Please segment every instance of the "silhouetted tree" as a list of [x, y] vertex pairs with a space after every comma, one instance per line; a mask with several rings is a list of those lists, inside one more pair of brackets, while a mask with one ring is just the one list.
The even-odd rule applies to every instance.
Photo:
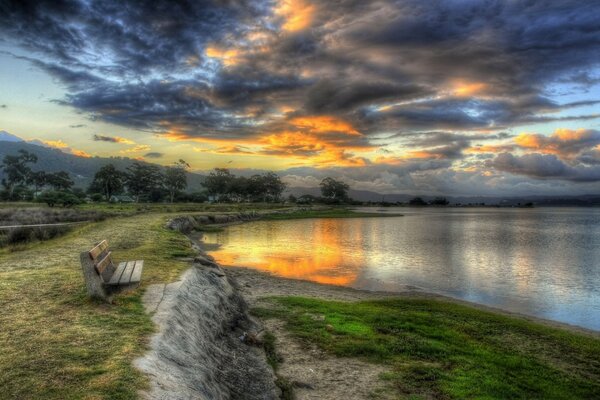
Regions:
[[322, 180], [320, 184], [322, 196], [327, 199], [337, 201], [344, 201], [348, 199], [348, 195], [349, 185], [341, 181], [336, 180], [330, 177], [327, 177]]
[[60, 171], [54, 173], [46, 174], [46, 180], [47, 184], [51, 186], [55, 191], [66, 191], [70, 189], [74, 184], [73, 180], [70, 177], [69, 173], [64, 171]]
[[175, 195], [179, 192], [184, 191], [187, 187], [187, 179], [186, 172], [190, 167], [188, 163], [181, 159], [177, 162], [174, 165], [165, 169], [164, 180], [164, 184], [166, 188], [169, 193], [170, 202], [173, 203]]
[[442, 197], [437, 197], [431, 201], [431, 205], [441, 206], [445, 206], [449, 204], [449, 202], [446, 198]]
[[24, 150], [19, 150], [19, 155], [6, 155], [3, 160], [1, 166], [4, 172], [5, 176], [2, 180], [2, 184], [8, 192], [9, 199], [13, 197], [15, 187], [21, 185], [26, 185], [32, 172], [28, 164], [33, 164], [37, 162], [37, 156]]
[[47, 185], [47, 174], [43, 171], [36, 171], [30, 173], [27, 184], [35, 186], [34, 187], [34, 195], [41, 189], [45, 186]]
[[415, 197], [409, 201], [409, 205], [414, 206], [424, 206], [428, 204], [420, 197]]
[[204, 185], [209, 195], [211, 195], [215, 197], [217, 201], [223, 196], [229, 193], [234, 176], [230, 172], [228, 169], [222, 168], [215, 168], [213, 172], [212, 172], [205, 178]]
[[159, 167], [155, 165], [145, 164], [135, 162], [127, 168], [126, 179], [126, 185], [129, 191], [134, 197], [137, 203], [139, 200], [142, 195], [156, 199], [156, 193], [161, 189], [164, 178]]
[[125, 177], [124, 173], [116, 169], [113, 164], [107, 164], [99, 169], [96, 173], [92, 182], [88, 189], [88, 193], [102, 193], [106, 201], [109, 201], [112, 196], [119, 193], [123, 190]]

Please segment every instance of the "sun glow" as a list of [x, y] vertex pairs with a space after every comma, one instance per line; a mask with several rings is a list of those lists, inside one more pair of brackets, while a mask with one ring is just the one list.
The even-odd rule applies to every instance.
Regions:
[[275, 15], [282, 17], [284, 21], [281, 28], [286, 31], [293, 32], [303, 30], [310, 26], [315, 10], [315, 6], [302, 0], [281, 0], [274, 10]]

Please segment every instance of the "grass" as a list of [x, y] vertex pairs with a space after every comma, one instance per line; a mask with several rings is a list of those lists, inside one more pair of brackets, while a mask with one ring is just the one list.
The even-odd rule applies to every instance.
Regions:
[[146, 259], [141, 286], [173, 280], [189, 265], [178, 258], [192, 254], [189, 242], [183, 235], [164, 229], [166, 214], [145, 214], [126, 218], [118, 218], [92, 224], [76, 229], [62, 237], [26, 246], [17, 253], [0, 252], [0, 385], [0, 399], [127, 399], [136, 398], [138, 391], [146, 385], [146, 379], [132, 365], [133, 360], [144, 352], [148, 338], [155, 328], [148, 315], [144, 312], [141, 300], [142, 289], [116, 297], [115, 305], [92, 302], [87, 298], [79, 263], [79, 252], [89, 249], [96, 242], [104, 238], [108, 239], [115, 260]]
[[286, 321], [286, 326], [297, 338], [314, 343], [337, 356], [358, 357], [374, 363], [384, 363], [390, 370], [382, 378], [388, 380], [395, 391], [394, 396], [413, 399], [426, 398], [459, 399], [469, 398], [488, 399], [582, 399], [600, 398], [600, 340], [597, 338], [448, 302], [413, 298], [383, 300], [353, 303], [329, 301], [295, 297], [271, 298], [274, 307], [256, 308], [253, 312], [263, 318], [276, 318]]
[[331, 207], [326, 209], [306, 210], [302, 210], [286, 213], [276, 213], [267, 215], [262, 218], [264, 220], [283, 220], [296, 219], [319, 218], [349, 218], [372, 217], [389, 217], [398, 216], [400, 215], [392, 214], [374, 213], [353, 211], [342, 207]]

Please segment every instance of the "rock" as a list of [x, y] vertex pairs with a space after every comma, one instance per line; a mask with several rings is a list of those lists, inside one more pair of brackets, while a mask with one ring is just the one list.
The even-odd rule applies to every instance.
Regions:
[[168, 229], [179, 231], [183, 233], [188, 233], [197, 227], [196, 221], [190, 216], [183, 217], [177, 217], [172, 219], [168, 221], [166, 225]]
[[197, 263], [198, 263], [204, 266], [213, 267], [218, 267], [218, 263], [217, 265], [215, 262], [208, 259], [203, 256], [199, 255], [198, 255], [194, 257], [194, 262]]
[[153, 317], [160, 331], [152, 338], [150, 352], [135, 361], [135, 366], [148, 375], [151, 388], [141, 397], [154, 400], [165, 399], [228, 399], [273, 400], [279, 399], [280, 391], [275, 384], [276, 377], [264, 358], [262, 349], [247, 344], [239, 340], [243, 332], [255, 332], [260, 329], [248, 316], [246, 303], [228, 279], [218, 279], [209, 270], [201, 268], [191, 268], [185, 274], [182, 281], [170, 291], [166, 291]]

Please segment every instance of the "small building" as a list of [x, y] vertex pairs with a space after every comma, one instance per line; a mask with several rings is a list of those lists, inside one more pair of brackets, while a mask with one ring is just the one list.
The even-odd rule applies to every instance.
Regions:
[[112, 203], [134, 203], [135, 201], [133, 198], [127, 195], [112, 195], [109, 201]]

